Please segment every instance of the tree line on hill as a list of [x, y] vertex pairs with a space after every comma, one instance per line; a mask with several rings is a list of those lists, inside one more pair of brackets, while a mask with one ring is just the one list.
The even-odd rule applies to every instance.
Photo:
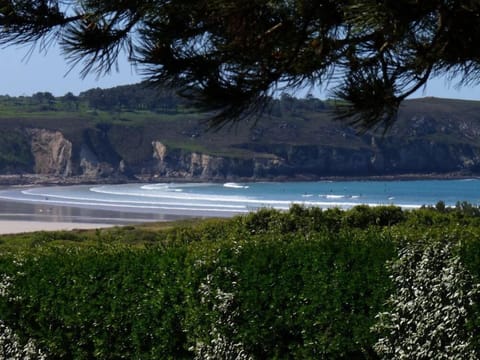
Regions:
[[[7, 96], [0, 96], [0, 101], [12, 105], [28, 107], [36, 111], [54, 111], [59, 110], [76, 112], [83, 108], [110, 112], [129, 111], [149, 111], [159, 113], [167, 113], [174, 114], [178, 113], [183, 109], [200, 112], [200, 109], [196, 109], [194, 104], [186, 99], [177, 95], [174, 89], [148, 86], [150, 85], [146, 82], [136, 84], [124, 85], [106, 89], [94, 88], [82, 92], [78, 95], [69, 92], [62, 96], [56, 97], [51, 92], [37, 92], [30, 96], [13, 97]], [[327, 103], [309, 94], [303, 98], [298, 98], [287, 93], [283, 93], [272, 99], [267, 112], [274, 116], [280, 116], [285, 113], [293, 113], [305, 111], [311, 111], [315, 112], [324, 110], [328, 107]]]
[[59, 44], [64, 56], [73, 66], [80, 65], [82, 75], [94, 72], [102, 76], [114, 69], [119, 57], [124, 56], [152, 82], [177, 86], [185, 94], [212, 110], [209, 124], [218, 126], [233, 120], [240, 120], [249, 114], [258, 115], [258, 110], [279, 86], [295, 89], [305, 83], [318, 88], [330, 87], [333, 97], [342, 101], [337, 115], [360, 125], [364, 130], [380, 125], [387, 127], [393, 124], [402, 101], [423, 87], [431, 78], [444, 75], [449, 79], [459, 78], [459, 86], [479, 83], [480, 51], [477, 45], [480, 39], [480, 4], [475, 1], [382, 1], [360, 0], [354, 1], [310, 0], [288, 1], [148, 1], [124, 0], [117, 2], [103, 0], [89, 1], [63, 1], [59, 0], [27, 1], [4, 0], [0, 2], [0, 45], [25, 45], [46, 50], [52, 44]]

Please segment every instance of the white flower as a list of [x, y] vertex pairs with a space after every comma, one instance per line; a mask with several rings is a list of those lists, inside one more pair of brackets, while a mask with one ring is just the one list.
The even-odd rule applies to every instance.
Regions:
[[45, 360], [47, 359], [46, 355], [41, 350], [37, 348], [33, 340], [29, 340], [26, 344], [22, 346], [19, 341], [18, 336], [8, 327], [0, 320], [0, 358], [8, 360]]
[[476, 359], [475, 351], [470, 344], [473, 336], [466, 331], [465, 325], [468, 313], [467, 308], [473, 303], [473, 299], [479, 292], [479, 286], [472, 284], [472, 279], [462, 265], [459, 258], [452, 253], [452, 245], [446, 241], [429, 245], [422, 248], [413, 244], [400, 251], [399, 260], [389, 265], [392, 272], [391, 278], [396, 287], [395, 293], [389, 298], [389, 305], [393, 308], [390, 312], [377, 314], [377, 323], [373, 330], [380, 332], [384, 336], [373, 346], [381, 358], [389, 359]]

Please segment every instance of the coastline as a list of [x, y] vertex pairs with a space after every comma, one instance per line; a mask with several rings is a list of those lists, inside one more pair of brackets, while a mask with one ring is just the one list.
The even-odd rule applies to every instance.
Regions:
[[20, 174], [0, 175], [0, 186], [7, 187], [20, 187], [57, 185], [55, 186], [70, 185], [92, 185], [109, 184], [146, 183], [165, 183], [169, 182], [182, 183], [190, 182], [203, 183], [210, 182], [214, 183], [231, 182], [279, 182], [302, 181], [308, 182], [321, 181], [387, 181], [418, 180], [450, 180], [459, 179], [480, 178], [480, 174], [460, 172], [453, 172], [451, 173], [416, 173], [396, 174], [374, 175], [366, 175], [358, 176], [354, 175], [344, 176], [313, 176], [304, 175], [288, 177], [286, 176], [280, 176], [247, 178], [237, 177], [216, 178], [182, 177], [160, 177], [142, 176], [126, 177], [122, 176], [104, 177], [91, 177], [77, 176], [65, 177], [52, 175], [36, 174]]
[[[151, 222], [172, 221], [195, 217], [199, 218], [217, 216], [224, 217], [219, 213], [212, 213], [204, 210], [195, 212], [189, 211], [192, 209], [181, 209], [150, 211], [138, 211], [128, 206], [117, 208], [99, 205], [94, 207], [55, 203], [54, 201], [41, 201], [29, 203], [15, 200], [13, 195], [10, 199], [7, 195], [0, 202], [0, 234], [20, 233], [32, 231], [41, 231], [101, 228], [105, 227], [131, 225]], [[436, 174], [405, 174], [400, 176], [348, 177], [333, 177], [311, 178], [299, 177], [291, 178], [253, 179], [196, 179], [161, 178], [149, 179], [129, 179], [129, 181], [115, 181], [111, 178], [104, 178], [97, 182], [93, 179], [77, 178], [66, 178], [38, 175], [21, 176], [22, 182], [15, 181], [19, 176], [12, 175], [6, 176], [0, 175], [0, 187], [7, 191], [22, 192], [31, 187], [81, 185], [91, 185], [145, 183], [165, 183], [172, 182], [179, 183], [194, 182], [198, 183], [213, 182], [220, 184], [227, 182], [238, 182], [243, 183], [254, 182], [276, 182], [280, 183], [293, 181], [302, 182], [326, 181], [331, 182], [356, 181], [450, 180], [479, 178], [472, 174], [456, 173], [440, 175]]]
[[150, 222], [172, 221], [186, 218], [186, 216], [164, 215], [157, 214], [139, 213], [75, 207], [55, 205], [33, 204], [2, 199], [0, 202], [0, 235], [38, 231], [50, 231], [80, 229], [92, 229], [119, 226], [123, 226], [139, 224]]

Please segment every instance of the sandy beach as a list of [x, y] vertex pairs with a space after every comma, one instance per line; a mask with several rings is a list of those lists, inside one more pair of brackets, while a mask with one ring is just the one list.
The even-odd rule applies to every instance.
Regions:
[[23, 203], [12, 201], [0, 200], [0, 235], [5, 234], [14, 234], [37, 231], [50, 231], [80, 229], [92, 229], [143, 223], [153, 221], [158, 221], [173, 220], [170, 218], [164, 219], [158, 216], [148, 214], [128, 213], [116, 211], [110, 211], [94, 209], [86, 209], [64, 206], [50, 206]]
[[15, 234], [28, 232], [41, 231], [55, 231], [62, 230], [85, 229], [90, 229], [103, 228], [115, 226], [114, 224], [90, 223], [57, 222], [35, 221], [7, 220], [0, 220], [0, 235], [9, 234]]

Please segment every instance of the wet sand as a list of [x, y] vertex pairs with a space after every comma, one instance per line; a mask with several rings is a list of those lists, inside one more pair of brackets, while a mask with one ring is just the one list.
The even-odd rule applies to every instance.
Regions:
[[178, 220], [186, 216], [182, 216], [148, 213], [136, 213], [120, 211], [73, 207], [23, 203], [14, 201], [0, 200], [0, 234], [9, 234], [36, 231], [47, 231], [81, 229], [89, 229], [136, 224], [150, 222]]

